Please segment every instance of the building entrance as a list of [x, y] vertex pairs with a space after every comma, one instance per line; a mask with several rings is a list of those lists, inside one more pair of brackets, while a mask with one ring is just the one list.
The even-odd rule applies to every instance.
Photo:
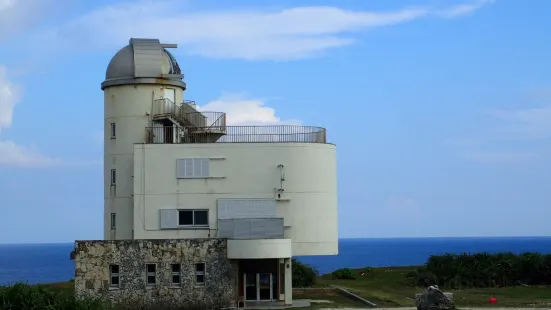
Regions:
[[244, 273], [243, 278], [245, 298], [246, 301], [273, 301], [275, 293], [274, 286], [274, 275], [271, 273]]

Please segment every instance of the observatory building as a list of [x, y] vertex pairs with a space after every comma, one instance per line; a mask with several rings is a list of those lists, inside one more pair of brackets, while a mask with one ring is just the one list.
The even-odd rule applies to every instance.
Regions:
[[105, 79], [101, 85], [104, 95], [104, 240], [75, 241], [75, 292], [79, 295], [105, 295], [118, 299], [126, 295], [148, 299], [163, 297], [179, 301], [219, 300], [231, 307], [262, 303], [292, 304], [292, 256], [338, 255], [336, 146], [326, 142], [325, 128], [290, 125], [264, 126], [227, 126], [225, 113], [221, 111], [204, 111], [183, 95], [187, 87], [181, 67], [169, 50], [178, 47], [174, 44], [162, 44], [156, 39], [134, 39], [117, 52], [107, 67]]

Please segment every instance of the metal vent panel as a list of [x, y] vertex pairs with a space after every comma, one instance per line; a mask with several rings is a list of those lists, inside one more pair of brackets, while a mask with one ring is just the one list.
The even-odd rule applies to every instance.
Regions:
[[218, 221], [218, 238], [237, 239], [279, 239], [284, 238], [284, 231], [283, 218], [265, 218], [261, 219], [222, 219]]
[[236, 219], [259, 218], [277, 218], [277, 208], [276, 201], [272, 199], [218, 199], [217, 203], [218, 209], [218, 219]]

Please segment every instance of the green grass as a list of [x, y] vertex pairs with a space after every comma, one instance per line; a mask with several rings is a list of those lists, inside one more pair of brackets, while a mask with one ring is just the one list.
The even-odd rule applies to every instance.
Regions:
[[73, 295], [74, 286], [74, 282], [72, 281], [69, 281], [65, 282], [61, 282], [44, 284], [40, 284], [36, 285], [44, 288], [54, 292], [66, 295]]
[[333, 308], [343, 307], [356, 308], [364, 308], [367, 306], [358, 300], [351, 299], [336, 292], [329, 292], [322, 294], [310, 294], [302, 296], [295, 296], [296, 299], [324, 300], [333, 302], [331, 303], [312, 303], [312, 306], [307, 309]]
[[[408, 272], [418, 269], [417, 265], [409, 267], [392, 267], [376, 268], [373, 273], [361, 276], [362, 269], [353, 270], [358, 274], [357, 280], [334, 280], [330, 274], [320, 276], [315, 287], [326, 287], [332, 285], [340, 286], [366, 299], [375, 303], [380, 307], [409, 307], [414, 306], [414, 293], [421, 293], [424, 289], [415, 287], [405, 276]], [[495, 288], [478, 288], [454, 290], [445, 290], [453, 293], [455, 302], [458, 307], [489, 307], [493, 306], [500, 307], [549, 307], [551, 303], [551, 287], [536, 286], [530, 287], [519, 286], [515, 287]], [[367, 307], [363, 304], [331, 291], [327, 293], [319, 293], [296, 296], [298, 299], [327, 300], [334, 301], [330, 304], [313, 304], [312, 309], [340, 307]], [[42, 284], [38, 286], [63, 294], [73, 295], [73, 282], [62, 282], [60, 283]], [[497, 305], [491, 305], [488, 301], [490, 297], [495, 297], [498, 301]]]
[[[389, 307], [414, 306], [414, 299], [415, 293], [421, 293], [424, 289], [415, 287], [412, 282], [407, 280], [405, 276], [408, 272], [416, 270], [417, 266], [409, 267], [393, 267], [375, 268], [374, 273], [361, 276], [362, 269], [355, 270], [359, 275], [357, 280], [333, 280], [331, 275], [324, 275], [319, 278], [318, 285], [335, 285], [343, 287], [360, 296], [375, 303], [379, 306], [384, 307]], [[453, 293], [455, 303], [458, 307], [471, 306], [483, 307], [484, 306], [491, 306], [488, 301], [490, 297], [495, 297], [498, 301], [497, 307], [539, 307], [551, 305], [551, 287], [527, 287], [519, 286], [517, 287], [495, 288], [484, 288], [453, 290], [448, 290], [444, 289], [444, 291]]]

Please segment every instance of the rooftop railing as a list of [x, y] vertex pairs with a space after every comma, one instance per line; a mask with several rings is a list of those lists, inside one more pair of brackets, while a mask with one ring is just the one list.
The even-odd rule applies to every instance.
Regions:
[[316, 127], [292, 125], [271, 125], [269, 126], [243, 126], [203, 127], [185, 128], [165, 126], [166, 127], [146, 127], [146, 143], [326, 143], [326, 128]]

